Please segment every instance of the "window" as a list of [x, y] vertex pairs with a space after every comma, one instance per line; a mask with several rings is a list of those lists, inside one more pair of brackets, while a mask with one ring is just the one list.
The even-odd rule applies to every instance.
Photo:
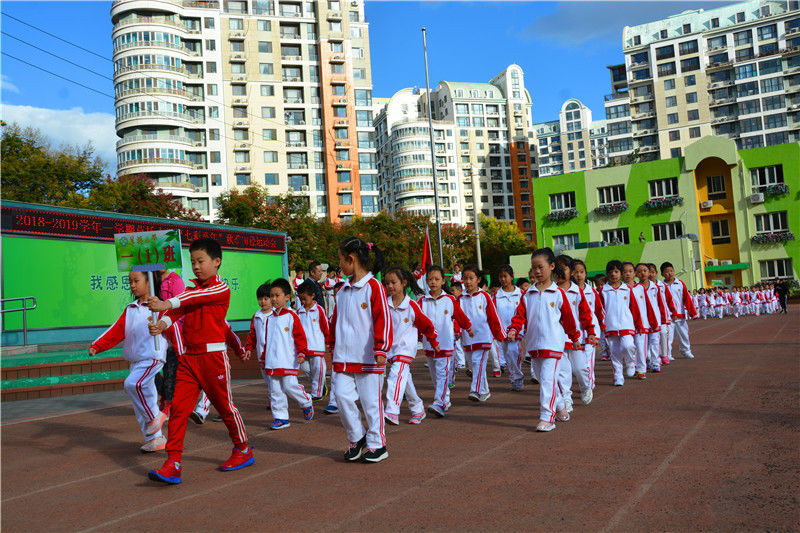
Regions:
[[250, 184], [250, 176], [249, 174], [241, 173], [236, 173], [235, 176], [237, 186], [245, 186]]
[[716, 18], [712, 18], [710, 22], [710, 27], [713, 28], [718, 28], [719, 26], [719, 18], [715, 17]]
[[682, 33], [685, 34], [691, 33], [691, 24], [686, 23], [688, 24], [682, 24]]
[[689, 137], [692, 138], [696, 138], [700, 137], [701, 133], [701, 131], [700, 127], [693, 127], [689, 129]]
[[734, 32], [734, 42], [735, 46], [743, 46], [752, 43], [752, 30], [744, 30], [746, 31]]
[[362, 213], [376, 213], [379, 211], [377, 197], [375, 196], [361, 196], [361, 203]]
[[658, 241], [676, 239], [682, 235], [682, 225], [680, 221], [676, 221], [674, 222], [655, 224], [653, 226], [653, 240]]
[[782, 81], [780, 77], [774, 77], [776, 78], [771, 78], [761, 81], [761, 92], [766, 93], [779, 91], [783, 89]]
[[778, 114], [768, 115], [764, 117], [764, 129], [772, 129], [776, 128], [785, 127], [787, 123], [786, 115], [779, 113]]
[[272, 43], [271, 43], [267, 41], [259, 41], [258, 44], [258, 49], [259, 53], [271, 53], [272, 51]]
[[754, 168], [750, 169], [753, 189], [759, 191], [768, 186], [781, 183], [784, 183], [784, 181], [782, 165], [774, 165], [770, 166]]
[[264, 118], [275, 118], [276, 114], [275, 113], [275, 107], [262, 107], [261, 110], [261, 117]]
[[664, 179], [654, 180], [649, 182], [650, 195], [650, 199], [663, 198], [670, 197], [678, 195], [678, 182], [677, 178], [668, 178]]
[[686, 93], [686, 100], [687, 104], [696, 103], [697, 101], [697, 93], [695, 92], [688, 92], [690, 93]]
[[747, 132], [760, 131], [762, 128], [762, 117], [755, 117], [753, 118], [745, 119], [739, 121], [740, 130], [745, 133]]
[[718, 220], [711, 220], [710, 224], [711, 230], [711, 240], [713, 245], [730, 243], [730, 238], [728, 220], [726, 219], [722, 219]]
[[669, 62], [667, 63], [662, 63], [657, 66], [657, 72], [659, 76], [663, 76], [674, 75], [676, 72], [675, 62]]
[[765, 260], [758, 262], [760, 263], [761, 277], [766, 279], [783, 278], [793, 279], [793, 274], [792, 259], [788, 258], [782, 259]]
[[772, 24], [770, 25], [764, 26], [757, 29], [758, 37], [760, 41], [776, 38], [777, 34], [776, 24]]
[[773, 96], [767, 97], [762, 100], [762, 107], [764, 111], [779, 109], [785, 107], [785, 101], [783, 95], [777, 95]]
[[634, 46], [637, 46], [641, 44], [641, 36], [637, 35], [633, 37], [633, 42]]
[[229, 19], [229, 30], [242, 30], [243, 28], [243, 19], [234, 18], [230, 18], [232, 19]]
[[699, 120], [699, 110], [695, 109], [693, 110], [688, 110], [687, 113], [687, 119], [690, 121], [694, 121]]
[[656, 60], [660, 60], [669, 58], [674, 57], [674, 47], [675, 46], [671, 45], [656, 48]]
[[340, 183], [350, 183], [351, 181], [351, 175], [350, 171], [338, 171], [337, 174], [337, 181]]
[[215, 73], [217, 72], [216, 63], [217, 62], [206, 62], [206, 72], [209, 73]]
[[271, 29], [271, 22], [266, 20], [258, 20], [257, 23], [257, 27], [258, 31], [269, 32]]
[[678, 114], [676, 113], [671, 113], [667, 115], [668, 123], [669, 124], [677, 124], [678, 122]]
[[659, 38], [662, 39], [666, 39], [668, 36], [668, 32], [666, 29], [659, 31]]
[[603, 242], [614, 244], [630, 244], [628, 228], [619, 228], [617, 229], [609, 230], [605, 230], [601, 232]]
[[722, 199], [726, 198], [725, 180], [723, 176], [707, 176], [708, 200]]
[[698, 44], [697, 40], [693, 40], [685, 42], [679, 44], [679, 51], [680, 55], [686, 55], [693, 54], [698, 52]]
[[625, 192], [624, 185], [615, 185], [611, 186], [598, 188], [599, 202], [600, 205], [616, 203], [625, 201], [626, 197]]
[[263, 159], [265, 163], [276, 162], [278, 161], [278, 158], [277, 151], [264, 151], [263, 154]]
[[692, 86], [696, 85], [696, 76], [694, 75], [689, 75], [684, 78], [684, 83], [686, 87]]
[[668, 79], [664, 80], [664, 89], [667, 90], [671, 90], [675, 89], [675, 80], [673, 79]]
[[737, 23], [744, 22], [745, 20], [745, 12], [737, 12], [736, 15], [736, 21]]
[[675, 96], [669, 96], [667, 97], [666, 98], [666, 107], [676, 107], [677, 105], [677, 97]]
[[550, 194], [550, 200], [551, 212], [566, 209], [575, 208], [576, 204], [574, 191], [560, 193]]
[[756, 233], [765, 233], [782, 232], [788, 230], [788, 215], [786, 211], [779, 212], [775, 212], [755, 215], [756, 229]]
[[748, 64], [737, 66], [735, 70], [736, 78], [738, 80], [757, 76], [756, 65], [752, 63]]
[[668, 133], [670, 142], [671, 141], [676, 141], [680, 140], [680, 131], [678, 130], [673, 130]]
[[553, 247], [559, 247], [563, 249], [574, 249], [576, 244], [578, 243], [578, 235], [576, 232], [575, 234], [555, 235], [553, 237]]
[[274, 94], [274, 86], [272, 85], [261, 85], [260, 88], [260, 92], [261, 96], [273, 96]]
[[220, 140], [220, 134], [218, 129], [210, 129], [209, 132], [209, 140], [212, 141], [216, 141]]
[[681, 148], [671, 148], [670, 151], [670, 157], [673, 158], [677, 158], [681, 156]]
[[276, 173], [265, 173], [264, 178], [265, 185], [278, 185], [278, 174]]
[[736, 49], [735, 56], [737, 61], [743, 61], [748, 60], [754, 58], [754, 52], [752, 47]]
[[220, 161], [220, 152], [216, 151], [212, 151], [211, 153], [210, 151], [210, 162], [213, 163], [219, 163]]
[[338, 195], [339, 199], [339, 204], [344, 206], [345, 205], [349, 206], [352, 205], [352, 193], [341, 193]]

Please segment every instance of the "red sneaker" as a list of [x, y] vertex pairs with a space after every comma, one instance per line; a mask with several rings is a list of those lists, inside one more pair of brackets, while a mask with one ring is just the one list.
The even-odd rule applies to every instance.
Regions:
[[224, 471], [231, 471], [241, 469], [251, 465], [254, 463], [254, 457], [252, 453], [252, 449], [246, 445], [244, 450], [239, 450], [238, 448], [234, 447], [231, 455], [229, 459], [219, 467], [219, 470]]
[[493, 377], [499, 377], [501, 376], [501, 372], [500, 371], [496, 371], [494, 372], [493, 373]]
[[643, 372], [636, 372], [635, 375], [636, 379], [643, 380], [647, 379], [646, 376], [647, 375]]
[[182, 482], [181, 473], [181, 466], [179, 462], [168, 459], [161, 468], [152, 470], [147, 474], [150, 480], [171, 484], [179, 484]]

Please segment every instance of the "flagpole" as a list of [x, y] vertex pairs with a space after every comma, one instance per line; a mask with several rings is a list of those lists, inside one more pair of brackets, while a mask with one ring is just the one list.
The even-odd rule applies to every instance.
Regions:
[[435, 213], [437, 230], [439, 255], [440, 259], [440, 266], [444, 269], [444, 262], [442, 240], [439, 201], [438, 178], [436, 167], [436, 163], [433, 126], [432, 119], [432, 110], [431, 93], [429, 83], [429, 76], [427, 50], [426, 29], [424, 26], [422, 29], [424, 60], [425, 66], [426, 90], [426, 95], [428, 111], [429, 133], [430, 140], [431, 158], [434, 188]]

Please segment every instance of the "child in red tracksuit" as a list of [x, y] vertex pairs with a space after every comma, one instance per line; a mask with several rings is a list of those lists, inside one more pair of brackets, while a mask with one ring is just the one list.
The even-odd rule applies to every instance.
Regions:
[[163, 302], [154, 296], [149, 299], [149, 308], [154, 311], [164, 311], [157, 322], [149, 326], [152, 335], [158, 335], [181, 317], [185, 317], [183, 332], [186, 353], [179, 361], [166, 449], [168, 457], [162, 468], [149, 471], [150, 479], [172, 484], [181, 483], [181, 458], [187, 422], [201, 389], [205, 392], [228, 428], [234, 448], [229, 459], [218, 468], [224, 471], [237, 470], [254, 464], [254, 457], [247, 443], [247, 437], [242, 419], [232, 400], [230, 385], [230, 370], [225, 341], [226, 315], [230, 300], [230, 290], [217, 274], [221, 262], [222, 248], [214, 239], [202, 238], [191, 242], [190, 254], [195, 286], [180, 295]]

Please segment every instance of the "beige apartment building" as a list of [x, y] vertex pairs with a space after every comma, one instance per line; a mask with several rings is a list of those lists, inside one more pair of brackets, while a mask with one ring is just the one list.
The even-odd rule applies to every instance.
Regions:
[[767, 146], [800, 140], [800, 7], [795, 0], [751, 0], [708, 10], [688, 10], [662, 20], [625, 28], [623, 32], [624, 64], [610, 66], [612, 93], [605, 98], [609, 158], [619, 161], [636, 150], [641, 160], [681, 157], [686, 146], [703, 136], [717, 135], [735, 139], [739, 149]]
[[377, 171], [373, 125], [368, 25], [365, 20], [363, 1], [251, 0], [202, 1], [188, 0], [117, 0], [111, 7], [117, 135], [118, 175], [145, 175], [211, 220], [215, 218], [215, 200], [226, 191], [251, 185], [263, 186], [270, 195], [289, 193], [303, 197], [317, 217], [340, 221], [356, 215], [378, 212]]

